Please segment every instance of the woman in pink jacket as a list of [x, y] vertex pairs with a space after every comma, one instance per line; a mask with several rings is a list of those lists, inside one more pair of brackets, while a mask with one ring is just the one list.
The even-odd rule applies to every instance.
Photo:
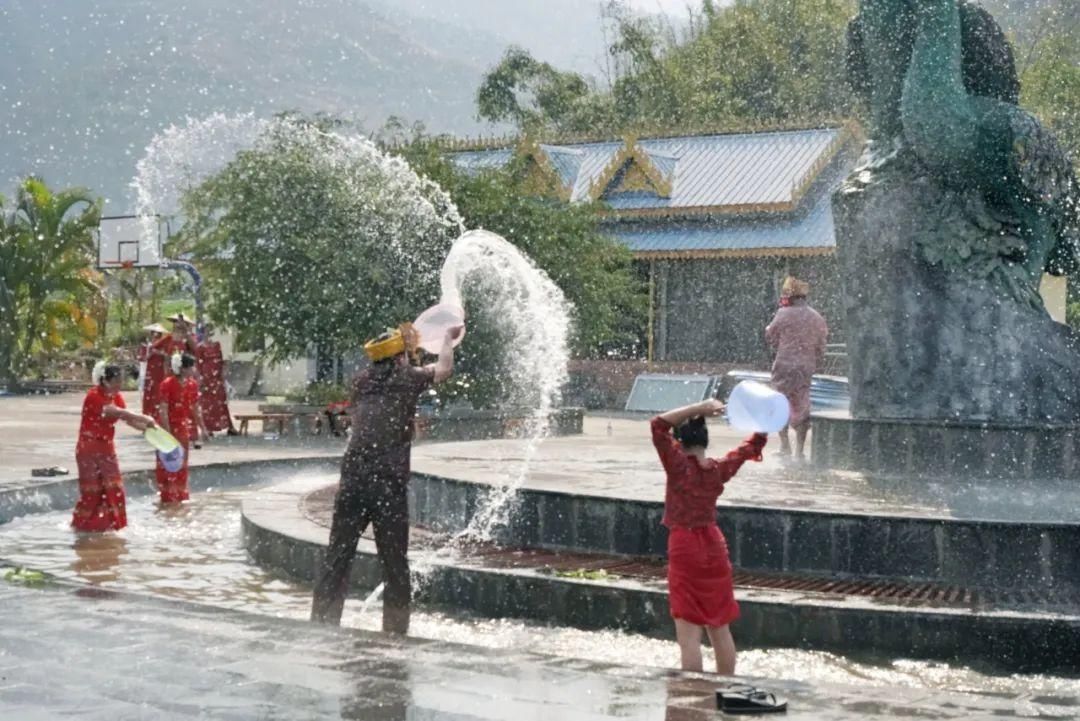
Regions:
[[[805, 460], [804, 448], [810, 422], [810, 392], [812, 377], [824, 356], [828, 333], [826, 320], [808, 304], [809, 283], [788, 276], [783, 285], [780, 307], [765, 332], [767, 343], [777, 351], [772, 368], [772, 386], [787, 397], [791, 407], [789, 426], [795, 430], [796, 441], [795, 454], [800, 461]], [[781, 450], [783, 456], [792, 456], [788, 426], [780, 432]]]

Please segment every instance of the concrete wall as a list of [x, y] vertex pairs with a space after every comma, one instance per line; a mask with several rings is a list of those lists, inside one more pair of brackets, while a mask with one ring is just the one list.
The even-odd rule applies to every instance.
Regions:
[[[284, 363], [273, 365], [263, 364], [260, 374], [260, 392], [267, 395], [283, 395], [292, 390], [303, 387], [315, 379], [315, 363], [313, 358], [296, 358]], [[255, 379], [258, 354], [251, 352], [240, 352], [236, 350], [236, 334], [230, 331], [221, 330], [216, 333], [216, 337], [222, 346], [222, 351], [227, 364], [226, 374], [227, 380], [237, 394], [247, 396]]]
[[655, 261], [655, 292], [656, 324], [654, 342], [654, 360], [661, 361], [734, 363], [744, 365], [767, 365], [771, 359], [764, 337], [764, 329], [776, 311], [783, 279], [791, 273], [811, 284], [811, 304], [825, 316], [831, 329], [830, 342], [843, 342], [844, 328], [840, 279], [834, 256], [800, 258], [774, 257], [706, 260], [698, 259]]

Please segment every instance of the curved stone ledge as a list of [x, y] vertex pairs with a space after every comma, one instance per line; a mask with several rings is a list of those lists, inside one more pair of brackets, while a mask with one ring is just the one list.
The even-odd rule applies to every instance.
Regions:
[[[718, 523], [728, 540], [732, 561], [738, 568], [749, 571], [825, 574], [841, 577], [889, 578], [991, 590], [1029, 591], [1035, 588], [1049, 597], [1080, 594], [1080, 524], [1011, 523], [835, 513], [726, 505], [718, 510]], [[667, 530], [662, 526], [663, 502], [634, 501], [524, 488], [519, 493], [509, 526], [499, 530], [496, 540], [504, 545], [666, 557]], [[415, 522], [450, 534], [464, 529], [490, 486], [469, 481], [415, 473], [410, 489], [410, 509]]]
[[[966, 662], [990, 662], [1017, 671], [1075, 670], [1080, 653], [1080, 616], [1007, 612], [983, 613], [951, 608], [913, 609], [867, 600], [778, 591], [739, 591], [742, 616], [734, 628], [740, 645], [754, 647], [796, 647], [848, 653], [865, 653]], [[598, 582], [559, 578], [528, 569], [491, 569], [467, 558], [458, 560], [446, 558], [432, 561], [430, 573], [416, 591], [419, 604], [465, 611], [492, 618], [511, 617], [586, 629], [611, 628], [666, 638], [672, 636], [665, 586], [626, 579]], [[300, 582], [311, 583], [325, 551], [329, 530], [303, 516], [298, 505], [302, 496], [320, 486], [304, 480], [269, 489], [243, 501], [242, 519], [245, 546], [256, 563]], [[362, 598], [381, 581], [373, 542], [362, 538], [352, 572], [352, 595]], [[421, 554], [412, 553], [414, 568], [424, 561]]]
[[1080, 425], [1011, 426], [987, 423], [940, 422], [855, 419], [843, 412], [828, 412], [814, 416], [812, 446], [814, 464], [820, 468], [931, 478], [957, 483], [971, 479], [990, 479], [1020, 481], [1076, 479], [1080, 474]]
[[[229, 488], [249, 485], [256, 481], [270, 482], [298, 472], [333, 473], [340, 468], [340, 456], [312, 456], [310, 457], [194, 465], [189, 468], [189, 482], [191, 490], [204, 491], [216, 488]], [[60, 480], [43, 481], [16, 488], [0, 490], [0, 525], [24, 515], [74, 508], [79, 496], [77, 477], [71, 476]], [[126, 495], [131, 499], [156, 493], [150, 485], [154, 478], [154, 469], [123, 472]]]

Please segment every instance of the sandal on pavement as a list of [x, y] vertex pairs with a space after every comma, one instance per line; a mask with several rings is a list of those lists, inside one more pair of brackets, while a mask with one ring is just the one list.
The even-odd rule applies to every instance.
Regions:
[[52, 477], [70, 474], [69, 470], [59, 466], [54, 466], [46, 468], [36, 468], [31, 470], [32, 477]]
[[717, 692], [717, 706], [722, 712], [735, 715], [742, 714], [754, 714], [787, 712], [787, 701], [778, 698], [772, 693], [754, 689], [748, 692], [742, 692], [723, 690]]

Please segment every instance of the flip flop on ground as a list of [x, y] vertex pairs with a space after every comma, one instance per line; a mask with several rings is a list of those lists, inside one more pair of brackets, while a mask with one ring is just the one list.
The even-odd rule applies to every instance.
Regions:
[[787, 712], [787, 701], [777, 697], [772, 693], [752, 688], [747, 689], [741, 688], [724, 689], [716, 692], [718, 709], [727, 714], [743, 715]]
[[59, 466], [54, 466], [46, 468], [35, 468], [31, 470], [32, 477], [52, 477], [69, 474], [69, 470]]

